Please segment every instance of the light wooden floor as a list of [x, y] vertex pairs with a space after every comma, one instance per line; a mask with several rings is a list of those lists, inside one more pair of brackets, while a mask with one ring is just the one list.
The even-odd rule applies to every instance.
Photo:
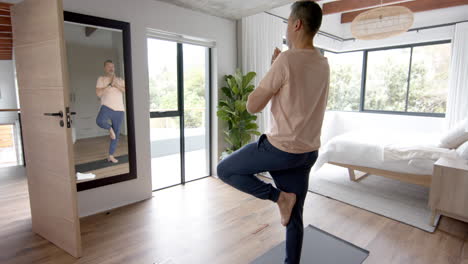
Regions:
[[[109, 146], [110, 141], [109, 136], [103, 136], [99, 137], [82, 139], [77, 140], [74, 145], [74, 152], [75, 164], [81, 164], [95, 161], [99, 160], [103, 160], [107, 159]], [[117, 175], [124, 174], [129, 172], [129, 163], [124, 163], [116, 165], [96, 170], [88, 171], [79, 171], [83, 173], [88, 173], [90, 172], [96, 175], [96, 179], [114, 176]], [[114, 156], [118, 157], [119, 156], [128, 154], [128, 143], [127, 136], [121, 134]], [[82, 180], [81, 183], [88, 180]]]
[[[153, 198], [136, 204], [82, 219], [81, 224], [84, 257], [76, 260], [40, 237], [32, 233], [26, 182], [23, 169], [0, 169], [0, 263], [53, 263], [62, 264], [75, 263], [92, 264], [121, 263], [150, 264], [154, 263], [179, 264], [189, 263], [232, 264], [248, 263], [284, 239], [284, 230], [279, 222], [279, 217], [275, 204], [248, 196], [224, 184], [219, 180], [212, 177], [154, 193]], [[322, 229], [370, 251], [366, 264], [406, 263], [417, 264], [468, 264], [468, 225], [448, 218], [443, 218], [437, 231], [432, 234], [369, 212], [309, 192], [305, 208], [305, 223], [314, 225]]]
[[[103, 136], [99, 137], [81, 139], [77, 140], [74, 145], [74, 152], [75, 164], [81, 164], [103, 159], [107, 159], [108, 155], [110, 140], [109, 136]], [[119, 141], [114, 155], [115, 156], [125, 155], [128, 154], [128, 145], [127, 136], [120, 135]]]

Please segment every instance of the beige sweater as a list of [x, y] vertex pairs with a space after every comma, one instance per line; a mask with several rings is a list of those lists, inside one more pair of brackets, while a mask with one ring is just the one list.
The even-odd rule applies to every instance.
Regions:
[[[100, 98], [101, 100], [101, 105], [104, 105], [110, 108], [115, 111], [125, 111], [125, 109], [123, 99], [123, 92], [118, 89], [115, 87], [110, 87], [102, 94]], [[96, 88], [100, 88], [107, 87], [111, 81], [111, 78], [106, 76], [100, 76], [97, 81]], [[116, 83], [120, 86], [125, 86], [124, 80], [120, 78], [116, 77], [116, 80], [114, 80], [114, 83]]]
[[278, 149], [291, 153], [304, 153], [319, 150], [321, 129], [327, 102], [330, 70], [327, 59], [316, 49], [293, 49], [281, 53], [275, 61], [269, 71], [249, 97], [247, 105], [248, 112], [256, 112], [261, 111], [268, 101], [271, 100], [271, 109], [270, 130], [266, 134], [269, 141]]

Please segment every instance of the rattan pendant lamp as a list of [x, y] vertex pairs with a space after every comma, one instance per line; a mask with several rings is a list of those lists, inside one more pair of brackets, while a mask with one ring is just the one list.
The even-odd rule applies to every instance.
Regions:
[[352, 35], [357, 39], [366, 40], [375, 40], [388, 38], [405, 32], [413, 25], [414, 17], [411, 10], [403, 6], [380, 6], [382, 7], [375, 8], [360, 14], [352, 21], [351, 28]]

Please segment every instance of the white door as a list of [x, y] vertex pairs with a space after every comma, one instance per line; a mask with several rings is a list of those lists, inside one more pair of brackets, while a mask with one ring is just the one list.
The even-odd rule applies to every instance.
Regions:
[[32, 220], [32, 230], [75, 257], [81, 257], [81, 244], [80, 225], [77, 209], [77, 196], [71, 133], [71, 129], [67, 127], [67, 109], [69, 105], [68, 88], [68, 78], [65, 47], [63, 33], [63, 9], [61, 0], [26, 0], [12, 7], [12, 19], [14, 47], [21, 109], [24, 144]]

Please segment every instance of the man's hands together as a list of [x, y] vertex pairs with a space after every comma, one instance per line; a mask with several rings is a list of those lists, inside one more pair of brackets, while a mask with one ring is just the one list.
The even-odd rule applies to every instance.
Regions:
[[280, 49], [276, 47], [273, 53], [271, 61], [271, 64], [275, 63], [274, 62], [281, 52], [281, 51]]

